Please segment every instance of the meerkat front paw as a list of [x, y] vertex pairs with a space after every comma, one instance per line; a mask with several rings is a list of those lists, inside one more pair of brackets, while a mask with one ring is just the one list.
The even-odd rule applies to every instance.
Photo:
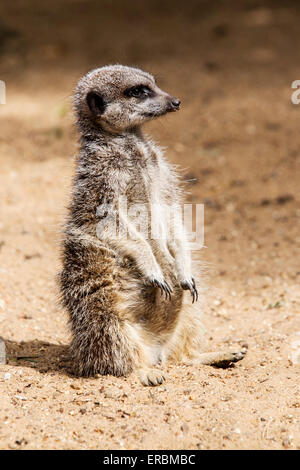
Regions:
[[162, 384], [165, 380], [165, 376], [162, 371], [161, 371], [154, 369], [141, 369], [139, 372], [139, 376], [141, 383], [145, 386], [157, 386]]
[[193, 277], [189, 278], [191, 279], [185, 279], [180, 282], [182, 289], [186, 290], [190, 290], [192, 298], [193, 298], [192, 303], [193, 303], [196, 301], [198, 301], [198, 292], [196, 286], [195, 281]]
[[171, 287], [169, 285], [162, 276], [158, 276], [152, 275], [146, 279], [146, 285], [150, 285], [158, 287], [161, 289], [161, 290], [162, 295], [165, 291], [166, 300], [168, 297], [170, 301], [171, 298], [171, 295], [172, 291]]

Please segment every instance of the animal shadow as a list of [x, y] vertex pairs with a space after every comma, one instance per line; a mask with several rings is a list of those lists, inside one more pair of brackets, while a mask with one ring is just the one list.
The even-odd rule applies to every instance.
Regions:
[[51, 372], [55, 371], [65, 375], [73, 375], [72, 370], [72, 366], [69, 348], [67, 345], [59, 345], [37, 340], [27, 342], [23, 341], [19, 342], [4, 339], [6, 347], [7, 364], [11, 365], [34, 368], [41, 373]]

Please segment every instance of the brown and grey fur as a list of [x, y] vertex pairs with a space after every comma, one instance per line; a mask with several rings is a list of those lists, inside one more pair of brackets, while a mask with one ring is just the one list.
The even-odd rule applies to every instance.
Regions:
[[[144, 385], [157, 385], [164, 381], [163, 371], [152, 367], [169, 359], [187, 363], [211, 364], [235, 362], [243, 357], [243, 352], [199, 354], [202, 332], [200, 316], [201, 302], [191, 302], [199, 297], [192, 273], [191, 258], [184, 233], [174, 241], [146, 240], [121, 210], [117, 213], [119, 224], [132, 235], [126, 239], [112, 239], [109, 227], [99, 228], [99, 221], [104, 215], [96, 209], [102, 204], [117, 204], [119, 196], [126, 196], [129, 205], [139, 203], [146, 204], [150, 210], [150, 204], [181, 204], [182, 198], [180, 179], [174, 167], [165, 159], [161, 149], [141, 133], [141, 125], [145, 122], [179, 108], [179, 101], [159, 89], [151, 75], [135, 68], [116, 65], [93, 70], [79, 81], [75, 94], [74, 103], [81, 143], [74, 180], [72, 200], [69, 209], [65, 230], [62, 253], [63, 269], [59, 277], [63, 303], [69, 312], [73, 335], [72, 350], [76, 372], [81, 375], [111, 374], [117, 376], [125, 376], [135, 370]], [[141, 85], [147, 88], [146, 96], [136, 96], [127, 91]]]

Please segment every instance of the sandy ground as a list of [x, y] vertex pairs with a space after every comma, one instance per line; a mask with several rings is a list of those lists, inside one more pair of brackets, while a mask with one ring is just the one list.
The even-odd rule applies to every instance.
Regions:
[[[1, 209], [0, 235], [0, 334], [6, 342], [10, 363], [0, 367], [0, 449], [300, 449], [299, 349], [300, 331], [299, 260], [299, 180], [300, 148], [299, 125], [300, 107], [291, 104], [291, 81], [300, 78], [299, 11], [296, 2], [222, 2], [215, 8], [212, 2], [136, 2], [80, 1], [51, 2], [50, 6], [40, 2], [16, 0], [0, 7], [0, 78], [7, 83], [7, 105], [0, 105], [0, 187]], [[134, 376], [119, 379], [109, 376], [96, 379], [79, 379], [68, 375], [66, 365], [69, 336], [66, 314], [56, 304], [55, 274], [59, 271], [58, 246], [77, 144], [70, 104], [70, 96], [77, 79], [91, 67], [117, 62], [138, 65], [157, 75], [159, 84], [183, 100], [181, 112], [149, 125], [147, 131], [168, 148], [168, 157], [182, 168], [189, 182], [190, 201], [205, 203], [205, 247], [198, 255], [208, 266], [210, 288], [204, 318], [208, 349], [248, 346], [248, 354], [243, 361], [228, 369], [169, 366], [166, 384], [157, 388], [143, 388]]]

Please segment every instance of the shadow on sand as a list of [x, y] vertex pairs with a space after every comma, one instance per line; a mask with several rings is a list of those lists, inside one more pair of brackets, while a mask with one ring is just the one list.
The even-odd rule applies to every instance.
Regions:
[[74, 376], [72, 372], [72, 365], [69, 352], [69, 346], [65, 345], [59, 345], [37, 340], [26, 342], [22, 341], [18, 342], [4, 339], [6, 346], [7, 364], [11, 365], [34, 368], [41, 373], [52, 372], [58, 372], [65, 375]]

